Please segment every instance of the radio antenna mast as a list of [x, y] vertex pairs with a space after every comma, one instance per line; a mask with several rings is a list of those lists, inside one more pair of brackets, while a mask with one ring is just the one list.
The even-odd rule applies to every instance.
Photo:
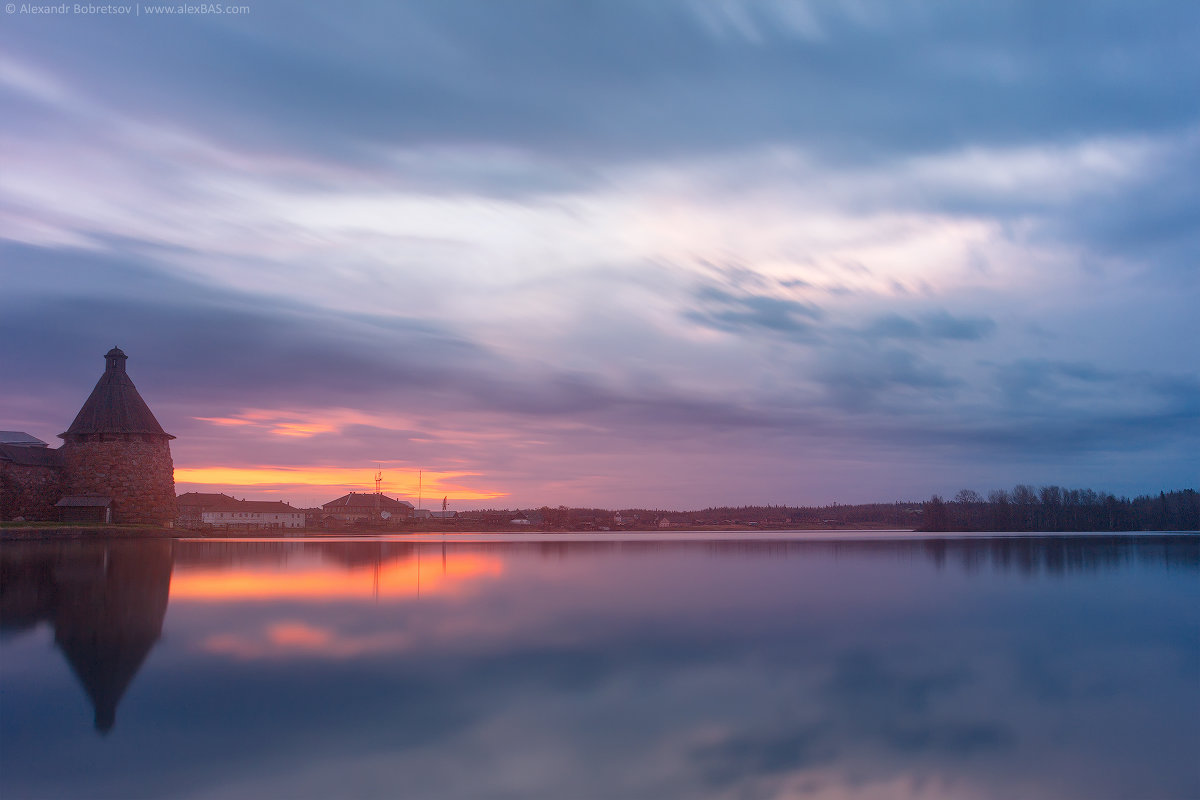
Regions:
[[375, 512], [374, 516], [377, 521], [382, 519], [381, 511], [380, 507], [381, 503], [381, 485], [382, 475], [380, 466], [377, 462], [377, 471], [375, 475], [375, 493], [374, 498]]

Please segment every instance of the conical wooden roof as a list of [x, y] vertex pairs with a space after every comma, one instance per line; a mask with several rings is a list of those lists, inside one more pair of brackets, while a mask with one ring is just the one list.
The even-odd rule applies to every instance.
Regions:
[[126, 373], [125, 369], [126, 353], [115, 347], [106, 354], [106, 370], [69, 428], [59, 436], [64, 439], [70, 436], [106, 433], [131, 433], [160, 435], [171, 439], [175, 438], [164, 431]]

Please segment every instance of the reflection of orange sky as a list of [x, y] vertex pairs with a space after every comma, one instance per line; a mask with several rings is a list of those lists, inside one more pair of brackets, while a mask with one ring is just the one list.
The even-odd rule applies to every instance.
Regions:
[[[176, 467], [174, 474], [176, 483], [208, 485], [227, 487], [329, 487], [339, 490], [349, 487], [362, 491], [374, 491], [373, 483], [366, 483], [374, 476], [372, 471], [328, 466], [292, 466], [265, 465], [253, 467], [231, 467], [217, 466], [195, 467]], [[416, 469], [384, 467], [382, 489], [386, 493], [416, 498], [420, 489], [428, 499], [446, 496], [453, 500], [488, 500], [506, 496], [505, 492], [488, 489], [469, 488], [456, 483], [457, 479], [474, 477], [479, 473], [425, 470], [421, 475]]]
[[210, 636], [202, 642], [201, 648], [210, 653], [226, 655], [241, 659], [288, 658], [300, 655], [322, 658], [344, 659], [374, 654], [403, 652], [412, 646], [412, 636], [403, 631], [383, 631], [360, 634], [344, 634], [327, 627], [318, 627], [303, 621], [286, 621], [268, 625], [260, 636], [231, 633]]
[[289, 570], [240, 568], [232, 569], [176, 569], [171, 578], [170, 601], [212, 602], [266, 600], [334, 600], [373, 598], [403, 598], [424, 595], [456, 596], [464, 593], [473, 581], [502, 575], [504, 562], [496, 557], [474, 554], [459, 554], [440, 557], [394, 561], [351, 567], [335, 565], [315, 565]]

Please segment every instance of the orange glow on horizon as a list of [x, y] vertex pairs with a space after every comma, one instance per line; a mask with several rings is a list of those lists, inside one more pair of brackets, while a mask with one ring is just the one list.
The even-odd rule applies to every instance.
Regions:
[[374, 597], [394, 599], [428, 595], [456, 596], [462, 594], [473, 581], [500, 576], [505, 568], [501, 559], [477, 554], [449, 555], [444, 562], [439, 558], [429, 559], [421, 566], [415, 558], [370, 565], [351, 567], [324, 565], [289, 571], [241, 569], [178, 569], [171, 575], [170, 596], [171, 602], [240, 602], [258, 600], [333, 600], [370, 598]]
[[[327, 408], [291, 408], [267, 409], [249, 408], [223, 415], [211, 416], [196, 416], [191, 419], [220, 427], [238, 427], [240, 434], [293, 437], [310, 437], [325, 434], [341, 434], [350, 426], [377, 428], [385, 432], [397, 432], [412, 440], [441, 442], [447, 444], [472, 445], [523, 440], [523, 436], [511, 430], [511, 420], [500, 418], [495, 415], [459, 414], [454, 416], [454, 425], [447, 425], [447, 418], [436, 416], [412, 416], [396, 412], [376, 413], [341, 407]], [[544, 420], [538, 424], [539, 430], [580, 427], [580, 423]]]
[[318, 410], [286, 409], [269, 410], [265, 409], [247, 409], [229, 416], [203, 417], [192, 417], [197, 420], [223, 426], [256, 427], [271, 435], [294, 437], [307, 437], [329, 433], [340, 433], [344, 427], [351, 425], [365, 425], [392, 430], [400, 428], [412, 428], [411, 420], [369, 414], [349, 409], [322, 409]]
[[336, 432], [336, 428], [332, 426], [318, 423], [289, 423], [281, 422], [276, 424], [271, 432], [275, 435], [294, 437], [307, 437], [322, 433]]
[[[340, 491], [374, 491], [374, 470], [355, 469], [327, 466], [300, 467], [265, 465], [252, 467], [175, 467], [174, 474], [176, 483], [210, 485], [228, 487], [246, 487], [283, 486], [303, 489], [326, 487]], [[425, 470], [421, 476], [416, 469], [406, 468], [393, 469], [385, 467], [382, 492], [409, 497], [417, 497], [420, 482], [425, 497], [446, 496], [453, 500], [489, 500], [507, 496], [507, 492], [466, 487], [455, 482], [461, 478], [477, 477], [480, 473]]]
[[209, 422], [219, 426], [234, 426], [238, 427], [255, 426], [264, 428], [272, 435], [305, 438], [324, 433], [338, 433], [341, 427], [334, 422], [304, 421], [282, 418], [274, 418], [261, 414], [244, 414], [231, 417], [193, 417], [199, 421]]
[[208, 422], [221, 426], [245, 426], [254, 424], [251, 420], [239, 418], [227, 417], [194, 417], [196, 420]]

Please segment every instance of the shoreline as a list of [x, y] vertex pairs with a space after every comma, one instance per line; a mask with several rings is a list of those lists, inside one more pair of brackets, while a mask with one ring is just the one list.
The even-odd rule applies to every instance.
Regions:
[[823, 525], [772, 526], [750, 525], [672, 526], [668, 528], [616, 528], [610, 529], [519, 526], [490, 527], [486, 528], [443, 525], [408, 526], [403, 528], [365, 528], [343, 529], [308, 528], [269, 528], [197, 529], [110, 525], [24, 525], [14, 526], [0, 524], [0, 541], [42, 539], [124, 538], [134, 539], [143, 538], [232, 539], [236, 538], [265, 539], [400, 536], [420, 536], [432, 534], [514, 534], [547, 535], [568, 533], [585, 535], [708, 532], [742, 533], [795, 531], [806, 532], [917, 532], [910, 528], [898, 528], [882, 523], [837, 526]]
[[884, 537], [938, 539], [1106, 536], [1124, 537], [1146, 535], [1191, 537], [1200, 535], [1200, 531], [1099, 531], [1077, 532], [1049, 531], [946, 531], [938, 532], [882, 527], [767, 528], [757, 527], [682, 527], [667, 529], [626, 529], [606, 531], [555, 529], [471, 529], [437, 528], [398, 530], [345, 530], [341, 531], [298, 529], [279, 530], [199, 531], [184, 529], [138, 528], [115, 526], [66, 526], [62, 527], [36, 527], [0, 528], [0, 542], [32, 542], [106, 540], [189, 540], [193, 541], [268, 540], [320, 540], [377, 539], [381, 537], [412, 538], [416, 541], [439, 535], [498, 537], [524, 536], [526, 541], [563, 536], [609, 540], [626, 536], [658, 539], [691, 533], [732, 534], [731, 538], [775, 538], [770, 534], [814, 534], [814, 539], [847, 534], [862, 534], [864, 540]]

